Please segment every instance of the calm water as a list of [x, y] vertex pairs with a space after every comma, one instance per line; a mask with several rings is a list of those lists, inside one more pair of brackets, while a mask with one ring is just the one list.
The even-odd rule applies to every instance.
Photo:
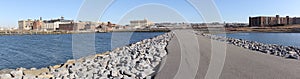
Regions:
[[[34, 35], [12, 36], [0, 36], [0, 69], [9, 68], [20, 68], [18, 67], [31, 68], [33, 67], [38, 68], [45, 67], [58, 64], [63, 63], [67, 60], [73, 58], [72, 51], [72, 35], [70, 34], [62, 34], [60, 35]], [[112, 46], [111, 42], [114, 42], [122, 40], [126, 40], [126, 36], [132, 33], [130, 32], [121, 32], [121, 33], [114, 33], [114, 34], [110, 33], [99, 33], [95, 34], [95, 44], [96, 52], [99, 53], [111, 50], [112, 49], [111, 44]], [[141, 40], [163, 34], [165, 32], [136, 32], [132, 34], [131, 38], [127, 37], [131, 44], [132, 43], [137, 42]], [[113, 40], [111, 40], [113, 34], [115, 37], [115, 34], [116, 34], [117, 39]]]
[[[226, 36], [229, 37], [233, 38], [244, 39], [252, 41], [255, 41], [268, 44], [275, 44], [287, 46], [295, 46], [300, 47], [300, 33], [234, 33], [230, 34], [226, 34]], [[221, 34], [219, 35], [224, 36], [225, 34]]]

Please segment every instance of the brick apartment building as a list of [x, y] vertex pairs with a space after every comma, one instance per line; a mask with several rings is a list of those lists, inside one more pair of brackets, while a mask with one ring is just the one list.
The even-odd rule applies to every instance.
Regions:
[[279, 15], [274, 16], [276, 17], [263, 16], [253, 17], [249, 17], [249, 26], [257, 26], [261, 27], [266, 26], [274, 26], [283, 25], [287, 25], [300, 24], [300, 17], [294, 17], [292, 18], [288, 16], [284, 17], [280, 17]]

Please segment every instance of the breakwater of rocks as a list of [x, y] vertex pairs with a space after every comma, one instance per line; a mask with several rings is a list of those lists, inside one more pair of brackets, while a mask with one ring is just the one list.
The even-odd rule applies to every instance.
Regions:
[[255, 41], [251, 41], [240, 39], [231, 38], [220, 36], [215, 35], [211, 34], [202, 33], [202, 36], [215, 40], [217, 40], [240, 47], [248, 49], [255, 51], [257, 51], [267, 54], [278, 56], [282, 57], [295, 59], [300, 60], [300, 48], [292, 46], [285, 46], [273, 44], [268, 44], [260, 43]]
[[166, 47], [168, 43], [174, 35], [172, 32], [170, 32], [155, 37], [150, 39], [146, 39], [139, 42], [122, 47], [116, 49], [112, 51], [81, 58], [74, 60], [68, 60], [66, 63], [62, 64], [39, 69], [33, 68], [30, 69], [20, 68], [14, 70], [10, 69], [2, 70], [0, 72], [0, 79], [37, 79], [35, 78], [42, 79], [113, 79], [111, 78], [118, 79], [150, 79], [154, 77], [159, 69], [160, 64], [162, 60], [167, 54]]

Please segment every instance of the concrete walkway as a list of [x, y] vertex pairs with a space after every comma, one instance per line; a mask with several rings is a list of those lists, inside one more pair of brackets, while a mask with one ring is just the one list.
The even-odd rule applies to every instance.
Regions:
[[[203, 37], [199, 35], [195, 35], [191, 30], [185, 30], [181, 31], [174, 31], [176, 35], [171, 41], [167, 47], [168, 53], [165, 63], [162, 67], [161, 71], [159, 71], [155, 78], [158, 79], [219, 79], [279, 79], [300, 79], [300, 60], [287, 59], [270, 55], [265, 54], [258, 52], [253, 51], [235, 46], [227, 44], [226, 45], [222, 42], [211, 40], [207, 38]], [[224, 49], [224, 51], [220, 51]], [[226, 53], [222, 52], [226, 51]]]

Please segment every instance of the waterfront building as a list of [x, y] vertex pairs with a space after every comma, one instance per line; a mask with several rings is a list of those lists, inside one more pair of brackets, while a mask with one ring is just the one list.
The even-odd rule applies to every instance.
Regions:
[[43, 23], [42, 18], [41, 16], [39, 20], [35, 20], [33, 23], [33, 27], [32, 30], [41, 30]]
[[95, 31], [101, 29], [103, 29], [107, 27], [111, 27], [112, 28], [116, 26], [116, 24], [113, 24], [109, 22], [101, 22], [83, 21], [76, 21], [76, 22], [73, 20], [65, 20], [64, 17], [58, 18], [60, 19], [43, 20], [42, 21], [42, 17], [40, 17], [40, 19], [34, 21], [30, 19], [26, 20], [22, 20], [18, 21], [19, 25], [19, 29], [24, 30], [28, 30], [45, 31], [60, 31], [58, 30], [67, 31]]
[[63, 24], [59, 24], [59, 30], [64, 31], [74, 31], [83, 30], [85, 25], [84, 23], [80, 22], [70, 22], [72, 23]]
[[259, 27], [266, 26], [272, 26], [287, 25], [300, 24], [300, 19], [299, 17], [295, 17], [291, 18], [288, 16], [284, 17], [280, 17], [279, 15], [274, 16], [276, 17], [266, 16], [250, 17], [249, 18], [249, 26], [261, 26]]
[[101, 24], [103, 23], [99, 22], [94, 22], [88, 21], [90, 22], [85, 22], [85, 24], [84, 29], [90, 31], [95, 31], [96, 27], [97, 27]]
[[228, 27], [248, 27], [250, 25], [246, 23], [225, 23], [225, 25], [223, 26]]
[[32, 30], [34, 21], [30, 19], [26, 20], [22, 20], [18, 21], [18, 25], [20, 30]]
[[293, 24], [300, 24], [300, 17], [296, 17], [292, 18], [293, 20]]
[[92, 22], [88, 21], [90, 22], [73, 22], [65, 24], [59, 24], [59, 30], [66, 31], [77, 31], [81, 30], [90, 31], [95, 31], [96, 27], [97, 27], [103, 23], [97, 22]]
[[130, 21], [130, 26], [136, 27], [137, 28], [141, 28], [141, 27], [154, 25], [154, 23], [146, 19], [142, 20], [136, 20]]
[[44, 30], [46, 30], [55, 31], [59, 29], [59, 25], [62, 24], [70, 24], [70, 23], [75, 21], [71, 20], [65, 20], [64, 17], [59, 18], [61, 19], [46, 20], [42, 22], [44, 23], [41, 29]]

